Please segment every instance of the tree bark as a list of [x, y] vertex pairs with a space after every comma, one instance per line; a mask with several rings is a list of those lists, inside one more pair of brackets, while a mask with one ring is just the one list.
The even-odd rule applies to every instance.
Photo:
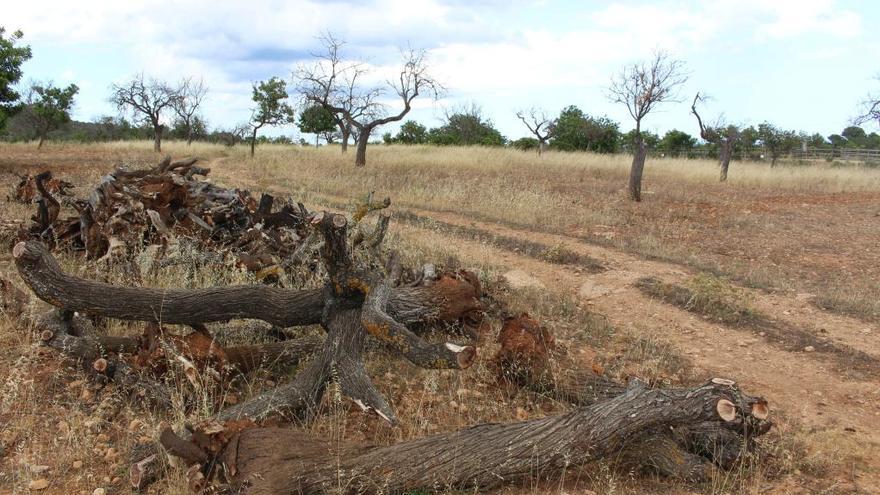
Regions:
[[712, 382], [690, 389], [662, 390], [645, 388], [636, 382], [622, 394], [609, 400], [574, 410], [566, 414], [511, 424], [486, 424], [384, 447], [339, 446], [296, 429], [260, 428], [245, 430], [232, 440], [221, 457], [233, 486], [248, 494], [308, 493], [400, 493], [422, 489], [484, 490], [530, 477], [545, 478], [557, 475], [568, 467], [622, 454], [643, 444], [638, 441], [658, 430], [708, 422], [732, 431], [747, 430], [755, 420], [751, 406], [763, 400], [744, 395], [728, 381]]
[[731, 160], [732, 154], [732, 143], [728, 143], [726, 140], [722, 142], [720, 149], [720, 182], [724, 182], [727, 180], [729, 165]]
[[253, 158], [255, 154], [256, 137], [257, 135], [258, 127], [254, 127], [250, 142], [250, 156]]
[[161, 123], [156, 120], [153, 121], [154, 133], [154, 152], [161, 152], [161, 143], [163, 127]]
[[630, 199], [637, 202], [641, 202], [641, 192], [642, 178], [647, 152], [647, 148], [644, 142], [639, 137], [637, 144], [637, 148], [634, 153], [633, 160], [629, 177], [628, 190]]
[[348, 146], [349, 142], [348, 143], [351, 133], [350, 128], [346, 125], [340, 125], [341, 135], [341, 153], [343, 154], [347, 153]]
[[365, 128], [360, 131], [358, 135], [355, 163], [356, 167], [364, 167], [366, 164], [366, 152], [370, 134], [370, 130]]

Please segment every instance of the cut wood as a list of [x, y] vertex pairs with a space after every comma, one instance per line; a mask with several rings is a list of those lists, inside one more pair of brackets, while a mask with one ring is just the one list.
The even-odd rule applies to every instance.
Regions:
[[[233, 489], [245, 494], [314, 493], [336, 492], [349, 493], [402, 493], [407, 491], [444, 489], [483, 490], [529, 478], [550, 478], [570, 467], [620, 455], [644, 444], [639, 441], [662, 429], [709, 422], [729, 431], [742, 432], [753, 420], [748, 409], [738, 406], [762, 400], [744, 395], [738, 387], [709, 383], [689, 389], [657, 390], [635, 384], [616, 397], [560, 415], [511, 424], [486, 424], [384, 447], [341, 446], [294, 428], [248, 428], [231, 440], [219, 460], [225, 468], [225, 477]], [[737, 405], [735, 419], [728, 421], [718, 416], [717, 405], [721, 400]]]

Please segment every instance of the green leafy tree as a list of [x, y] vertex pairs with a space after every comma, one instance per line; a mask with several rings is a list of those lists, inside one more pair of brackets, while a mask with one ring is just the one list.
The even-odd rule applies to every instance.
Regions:
[[172, 122], [171, 136], [176, 139], [185, 140], [190, 144], [194, 140], [202, 140], [208, 138], [208, 125], [204, 118], [199, 115], [194, 115], [188, 119], [178, 117]]
[[428, 138], [428, 129], [417, 121], [409, 120], [402, 124], [396, 135], [390, 138], [392, 143], [406, 144], [410, 145], [426, 143]]
[[7, 118], [15, 111], [15, 104], [21, 96], [14, 90], [14, 85], [18, 83], [22, 76], [21, 65], [32, 57], [30, 46], [16, 46], [23, 36], [21, 30], [13, 32], [9, 36], [5, 35], [6, 31], [4, 27], [0, 26], [0, 129], [4, 128]]
[[318, 146], [319, 138], [322, 135], [331, 135], [337, 128], [337, 123], [332, 112], [320, 105], [311, 105], [302, 111], [297, 122], [297, 126], [301, 132], [309, 134], [315, 134], [315, 146]]
[[[638, 148], [639, 137], [636, 130], [634, 129], [626, 133], [621, 135], [620, 138], [621, 147], [626, 151], [633, 152]], [[642, 130], [640, 132], [640, 138], [644, 146], [648, 149], [655, 149], [658, 147], [661, 140], [660, 136], [650, 131]]]
[[74, 98], [79, 89], [76, 85], [72, 84], [65, 88], [53, 87], [51, 83], [46, 85], [34, 84], [31, 88], [31, 94], [28, 105], [29, 111], [33, 117], [34, 131], [39, 140], [38, 148], [41, 148], [48, 133], [60, 127], [70, 121], [70, 111], [73, 105]]
[[799, 141], [795, 132], [780, 129], [767, 122], [758, 125], [758, 133], [759, 139], [767, 154], [769, 154], [771, 159], [771, 167], [774, 167], [779, 157], [789, 153], [798, 145]]
[[675, 156], [683, 155], [687, 156], [697, 144], [696, 138], [683, 131], [673, 129], [666, 132], [657, 145], [657, 148], [667, 154]]
[[481, 109], [475, 105], [446, 114], [445, 125], [429, 130], [426, 141], [432, 144], [441, 145], [471, 146], [475, 145], [486, 146], [503, 146], [507, 141], [494, 126], [491, 121], [483, 117]]
[[847, 146], [852, 147], [864, 147], [866, 141], [868, 136], [865, 130], [858, 126], [848, 126], [840, 133], [847, 141]]
[[552, 128], [552, 134], [551, 147], [563, 151], [591, 151], [599, 153], [614, 153], [619, 150], [620, 138], [621, 134], [617, 123], [605, 117], [597, 118], [591, 117], [575, 106], [569, 106], [561, 111], [559, 116], [555, 121]]
[[250, 156], [254, 157], [258, 131], [265, 126], [277, 126], [295, 123], [294, 109], [285, 101], [288, 97], [285, 83], [281, 78], [273, 77], [267, 81], [261, 81], [253, 85], [252, 99], [256, 105], [253, 109], [249, 124], [251, 132], [250, 143]]
[[525, 151], [538, 150], [541, 144], [537, 138], [529, 137], [522, 137], [510, 143], [512, 147], [516, 149], [521, 151]]

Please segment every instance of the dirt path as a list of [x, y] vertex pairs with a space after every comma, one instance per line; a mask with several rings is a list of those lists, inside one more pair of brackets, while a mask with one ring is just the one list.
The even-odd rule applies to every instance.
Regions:
[[[828, 444], [842, 450], [859, 449], [866, 458], [876, 459], [880, 444], [880, 407], [880, 381], [853, 381], [841, 375], [818, 353], [785, 351], [745, 330], [734, 329], [707, 321], [693, 314], [648, 296], [633, 285], [641, 277], [654, 276], [666, 282], [681, 283], [696, 273], [684, 266], [644, 259], [568, 236], [530, 231], [478, 220], [454, 213], [398, 208], [419, 216], [496, 235], [518, 238], [566, 249], [601, 261], [607, 270], [597, 274], [584, 273], [569, 266], [550, 263], [496, 246], [408, 224], [393, 223], [396, 232], [414, 243], [444, 245], [454, 242], [456, 252], [462, 261], [497, 267], [515, 284], [533, 285], [580, 298], [595, 312], [606, 315], [614, 327], [638, 335], [649, 335], [658, 340], [670, 343], [691, 360], [698, 375], [735, 378], [748, 391], [764, 395], [789, 424], [800, 421], [811, 434], [822, 435]], [[880, 329], [862, 321], [825, 312], [809, 304], [809, 295], [768, 294], [758, 290], [742, 289], [749, 292], [757, 309], [771, 317], [880, 358]], [[880, 466], [876, 460], [856, 482], [862, 487], [880, 487]], [[326, 204], [347, 203], [347, 198], [326, 197]], [[221, 173], [232, 172], [239, 181], [240, 176], [215, 163]]]

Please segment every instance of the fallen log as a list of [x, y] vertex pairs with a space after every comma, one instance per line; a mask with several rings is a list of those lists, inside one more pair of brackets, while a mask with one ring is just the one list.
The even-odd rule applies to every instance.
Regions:
[[[585, 366], [577, 364], [556, 346], [555, 340], [547, 328], [526, 313], [506, 317], [498, 338], [500, 347], [490, 364], [499, 382], [518, 387], [565, 402], [579, 406], [588, 406], [625, 394], [627, 387], [604, 376], [598, 366]], [[691, 480], [707, 479], [710, 469], [707, 460], [724, 469], [729, 469], [746, 453], [754, 449], [753, 439], [769, 431], [773, 424], [766, 419], [766, 401], [753, 404], [757, 410], [756, 421], [741, 433], [722, 428], [711, 422], [658, 430], [630, 455], [621, 457], [625, 463], [650, 467], [662, 475]]]
[[[257, 319], [283, 328], [320, 323], [324, 310], [324, 298], [320, 289], [298, 291], [263, 285], [230, 286], [199, 289], [161, 289], [119, 286], [85, 279], [64, 273], [59, 264], [43, 245], [35, 241], [19, 242], [13, 249], [13, 255], [19, 274], [36, 296], [54, 306], [91, 315], [128, 320], [160, 322], [171, 324], [196, 324], [241, 319]], [[482, 306], [473, 286], [465, 280], [442, 279], [436, 283], [417, 287], [400, 287], [392, 289], [388, 303], [388, 314], [403, 324], [421, 322], [453, 322], [480, 311]], [[357, 306], [362, 302], [355, 300], [350, 305]]]
[[510, 424], [486, 424], [383, 447], [342, 446], [294, 428], [248, 428], [233, 438], [215, 462], [224, 467], [224, 479], [236, 493], [254, 495], [286, 493], [403, 493], [408, 491], [453, 489], [484, 490], [530, 478], [545, 479], [557, 475], [568, 468], [619, 455], [644, 445], [640, 440], [659, 430], [708, 422], [726, 430], [741, 432], [755, 421], [755, 404], [767, 404], [762, 399], [745, 395], [729, 380], [714, 380], [694, 388], [661, 390], [648, 388], [639, 382], [632, 383], [623, 394], [603, 402], [577, 408], [566, 414]]

